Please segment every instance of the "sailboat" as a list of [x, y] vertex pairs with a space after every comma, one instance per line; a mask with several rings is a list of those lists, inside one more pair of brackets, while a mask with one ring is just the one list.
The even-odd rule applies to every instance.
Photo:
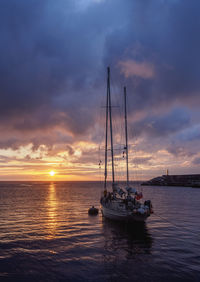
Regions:
[[[114, 152], [113, 145], [112, 115], [111, 95], [110, 86], [110, 69], [108, 66], [107, 71], [107, 84], [106, 107], [106, 122], [105, 145], [105, 160], [104, 183], [104, 190], [100, 200], [101, 206], [102, 215], [106, 218], [113, 220], [124, 221], [129, 221], [144, 222], [153, 212], [152, 204], [150, 200], [146, 200], [143, 204], [141, 201], [142, 193], [138, 193], [136, 189], [130, 186], [129, 179], [129, 170], [128, 166], [129, 162], [128, 157], [128, 142], [127, 119], [126, 91], [126, 87], [124, 87], [124, 110], [125, 132], [125, 145], [124, 149], [126, 154], [126, 186], [123, 190], [115, 180]], [[108, 155], [108, 151], [111, 151], [112, 175], [112, 190], [110, 193], [107, 188], [108, 184], [107, 178], [108, 172], [107, 174]], [[110, 130], [110, 142], [111, 148], [112, 149], [108, 150], [108, 130]]]

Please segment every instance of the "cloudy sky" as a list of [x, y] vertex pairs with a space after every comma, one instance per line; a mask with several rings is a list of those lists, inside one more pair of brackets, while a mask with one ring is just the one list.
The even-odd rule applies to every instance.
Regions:
[[[106, 69], [109, 65], [111, 69], [112, 94], [113, 104], [121, 106], [124, 85], [127, 85], [130, 151], [130, 161], [131, 179], [148, 179], [165, 173], [168, 168], [170, 174], [199, 173], [200, 159], [200, 114], [199, 110], [200, 104], [200, 2], [196, 0], [190, 1], [184, 0], [51, 0], [0, 0], [0, 97], [0, 180], [50, 180], [49, 171], [55, 171], [54, 180], [99, 180], [102, 176], [103, 164], [103, 140], [106, 85]], [[124, 156], [119, 149], [123, 147], [122, 128], [117, 126], [122, 109], [117, 106], [115, 112], [116, 168], [123, 178]], [[98, 164], [101, 158], [102, 164], [101, 170]]]

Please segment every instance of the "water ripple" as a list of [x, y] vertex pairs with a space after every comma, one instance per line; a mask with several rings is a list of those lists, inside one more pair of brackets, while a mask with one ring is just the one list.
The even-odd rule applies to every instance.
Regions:
[[153, 201], [155, 213], [144, 225], [133, 225], [131, 229], [126, 225], [120, 224], [102, 219], [101, 213], [95, 217], [88, 216], [87, 211], [91, 205], [99, 206], [99, 197], [102, 186], [98, 183], [86, 183], [76, 182], [72, 183], [22, 182], [11, 183], [1, 182], [0, 188], [0, 281], [143, 281], [200, 281], [199, 251], [200, 247], [199, 235], [200, 231], [199, 219], [200, 215], [200, 189], [195, 189], [180, 187], [143, 187], [143, 193]]

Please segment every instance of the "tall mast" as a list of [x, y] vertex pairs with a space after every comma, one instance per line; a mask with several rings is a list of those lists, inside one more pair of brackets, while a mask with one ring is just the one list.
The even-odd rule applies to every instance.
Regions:
[[108, 135], [108, 92], [109, 78], [109, 74], [107, 77], [107, 89], [106, 104], [106, 129], [105, 144], [105, 170], [104, 174], [105, 178], [104, 183], [104, 188], [106, 191], [107, 187], [107, 151]]
[[109, 110], [110, 126], [110, 130], [111, 146], [111, 151], [112, 167], [112, 182], [114, 185], [115, 180], [114, 169], [114, 160], [113, 143], [112, 126], [112, 110], [111, 103], [110, 86], [110, 69], [108, 66], [107, 70], [108, 74], [108, 98]]
[[126, 87], [124, 87], [124, 109], [125, 117], [124, 115], [125, 121], [125, 139], [126, 145], [125, 143], [126, 157], [126, 162], [127, 178], [127, 186], [129, 186], [129, 178], [128, 163], [128, 139], [127, 124], [127, 108], [126, 103], [127, 105], [126, 100]]

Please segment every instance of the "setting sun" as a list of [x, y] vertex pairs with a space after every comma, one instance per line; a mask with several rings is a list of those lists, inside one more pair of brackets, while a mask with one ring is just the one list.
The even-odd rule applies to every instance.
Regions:
[[54, 176], [55, 174], [55, 172], [53, 171], [51, 171], [49, 172], [50, 176]]

